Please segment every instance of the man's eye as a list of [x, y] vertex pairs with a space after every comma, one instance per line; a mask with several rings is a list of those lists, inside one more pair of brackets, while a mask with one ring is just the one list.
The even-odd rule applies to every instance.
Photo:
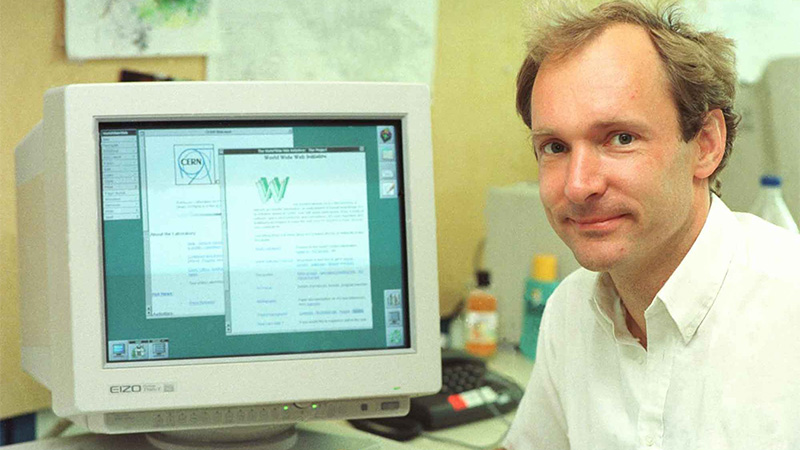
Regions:
[[541, 153], [548, 154], [556, 154], [561, 153], [567, 150], [567, 146], [560, 142], [548, 142], [540, 147]]
[[625, 133], [620, 133], [612, 136], [612, 143], [615, 145], [628, 145], [632, 143], [635, 139], [631, 134]]

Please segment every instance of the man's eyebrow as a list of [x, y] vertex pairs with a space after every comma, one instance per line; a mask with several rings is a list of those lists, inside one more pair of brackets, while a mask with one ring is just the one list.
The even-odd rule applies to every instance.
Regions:
[[533, 129], [531, 134], [534, 138], [535, 137], [543, 135], [551, 135], [555, 134], [554, 130], [547, 128], [542, 128], [540, 129]]
[[651, 128], [646, 122], [633, 119], [612, 119], [610, 120], [597, 121], [591, 124], [589, 129], [596, 130], [617, 129], [650, 132]]
[[[640, 131], [647, 132], [651, 131], [651, 127], [646, 122], [633, 119], [614, 119], [598, 121], [591, 124], [589, 128], [594, 131], [599, 131], [616, 128], [623, 130]], [[557, 134], [555, 130], [550, 128], [533, 128], [530, 135], [534, 138], [541, 136], [548, 136]]]

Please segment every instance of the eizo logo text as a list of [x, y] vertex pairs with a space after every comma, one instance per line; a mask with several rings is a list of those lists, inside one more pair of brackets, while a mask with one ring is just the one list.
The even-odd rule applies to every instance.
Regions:
[[261, 177], [256, 183], [263, 204], [273, 199], [276, 203], [281, 201], [284, 197], [289, 180], [289, 177], [285, 177], [282, 181], [277, 177], [274, 177], [271, 181], [264, 177]]
[[110, 387], [110, 392], [115, 394], [124, 393], [138, 393], [142, 392], [142, 385], [114, 385]]
[[173, 383], [146, 383], [144, 384], [118, 385], [112, 385], [108, 388], [111, 394], [168, 394], [176, 391], [176, 385]]

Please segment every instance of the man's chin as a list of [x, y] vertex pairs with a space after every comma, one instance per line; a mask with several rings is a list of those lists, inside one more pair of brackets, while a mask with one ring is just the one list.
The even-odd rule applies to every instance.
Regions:
[[612, 252], [606, 249], [601, 250], [597, 249], [590, 250], [584, 249], [578, 249], [572, 248], [573, 254], [578, 263], [586, 269], [595, 272], [608, 272], [621, 262], [621, 252]]
[[609, 264], [605, 264], [601, 262], [593, 260], [588, 260], [580, 259], [576, 258], [581, 267], [593, 272], [608, 272], [611, 266]]

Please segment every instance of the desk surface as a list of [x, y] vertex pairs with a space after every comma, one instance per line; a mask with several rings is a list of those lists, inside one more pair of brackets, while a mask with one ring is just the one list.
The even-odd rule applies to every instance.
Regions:
[[[130, 450], [153, 450], [141, 435], [122, 436], [86, 435], [44, 440], [5, 447], [11, 450], [93, 450], [97, 449]], [[407, 443], [399, 443], [363, 433], [353, 428], [344, 420], [334, 422], [311, 422], [298, 425], [304, 430], [356, 437], [367, 437], [380, 443], [380, 450], [447, 450], [464, 449], [459, 446], [421, 437]], [[490, 445], [502, 437], [508, 426], [502, 419], [496, 418], [471, 424], [430, 433], [434, 436], [451, 439], [475, 445]], [[534, 364], [516, 352], [509, 349], [499, 352], [487, 361], [489, 368], [511, 378], [524, 387]], [[504, 416], [509, 422], [513, 417], [513, 412]]]

